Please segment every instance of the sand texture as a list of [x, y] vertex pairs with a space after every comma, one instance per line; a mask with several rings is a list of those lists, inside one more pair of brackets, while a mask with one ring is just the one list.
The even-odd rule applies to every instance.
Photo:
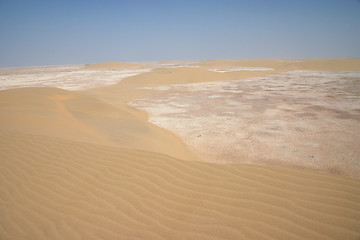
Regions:
[[185, 161], [154, 153], [107, 147], [40, 136], [20, 134], [2, 131], [0, 140], [1, 172], [1, 224], [0, 239], [201, 239], [358, 239], [360, 235], [360, 185], [358, 181], [305, 171], [240, 165], [223, 165]]
[[85, 65], [0, 69], [0, 239], [256, 239], [360, 239], [360, 131], [360, 59], [303, 60], [299, 59], [249, 59], [251, 60], [173, 61], [144, 64], [106, 63], [90, 66]]
[[137, 111], [125, 105], [116, 107], [93, 97], [76, 92], [72, 92], [54, 88], [23, 88], [2, 91], [0, 95], [1, 108], [0, 115], [1, 122], [0, 129], [6, 130], [21, 131], [21, 132], [84, 142], [150, 151], [157, 152], [188, 160], [193, 159], [194, 155], [188, 150], [181, 140], [171, 133], [152, 124], [148, 123], [146, 119], [138, 116]]

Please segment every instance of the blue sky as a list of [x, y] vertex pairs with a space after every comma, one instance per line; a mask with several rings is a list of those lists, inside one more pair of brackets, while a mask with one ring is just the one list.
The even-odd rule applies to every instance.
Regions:
[[99, 0], [0, 0], [0, 67], [93, 63], [107, 61], [127, 61], [131, 62], [169, 60], [230, 59], [255, 58], [319, 58], [342, 57], [349, 58], [360, 57], [360, 0], [212, 0], [170, 1], [135, 0], [121, 1]]

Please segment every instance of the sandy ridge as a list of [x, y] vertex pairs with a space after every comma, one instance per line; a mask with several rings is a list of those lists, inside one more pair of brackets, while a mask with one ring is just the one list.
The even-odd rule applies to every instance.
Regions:
[[196, 64], [205, 67], [219, 67], [230, 66], [253, 67], [268, 67], [273, 68], [277, 70], [287, 71], [298, 70], [311, 70], [334, 71], [360, 71], [360, 59], [356, 58], [352, 59], [335, 58], [333, 59], [300, 59], [296, 60], [288, 59], [253, 59], [231, 60], [216, 60], [202, 61]]
[[103, 69], [120, 68], [133, 68], [146, 67], [146, 65], [132, 63], [118, 62], [104, 62], [102, 63], [92, 64], [88, 66], [85, 67], [85, 69]]
[[[197, 159], [175, 135], [147, 122], [146, 118], [139, 117], [137, 111], [123, 104], [118, 104], [115, 106], [98, 98], [75, 92], [52, 88], [25, 88], [21, 89], [13, 89], [0, 92], [0, 116], [1, 122], [0, 129], [9, 130], [13, 130], [27, 133], [47, 136], [104, 145], [117, 146], [134, 149], [138, 149], [159, 152], [185, 159]], [[162, 147], [168, 143], [168, 148]]]

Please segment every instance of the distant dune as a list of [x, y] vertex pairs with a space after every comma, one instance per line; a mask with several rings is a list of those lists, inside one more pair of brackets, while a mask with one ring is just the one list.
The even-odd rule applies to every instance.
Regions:
[[[359, 59], [344, 59], [295, 61], [250, 59], [252, 60], [221, 60], [184, 63], [180, 61], [152, 65], [150, 71], [126, 78], [114, 85], [78, 91], [71, 91], [50, 87], [31, 87], [33, 72], [40, 79], [42, 70], [24, 69], [14, 75], [25, 75], [17, 80], [14, 89], [0, 90], [0, 239], [237, 239], [349, 239], [360, 240], [360, 180], [335, 175], [341, 173], [336, 169], [330, 174], [323, 174], [312, 170], [284, 168], [278, 166], [258, 166], [249, 164], [229, 163], [229, 150], [211, 134], [208, 139], [224, 160], [221, 164], [202, 157], [173, 132], [149, 122], [149, 112], [156, 111], [168, 117], [178, 113], [180, 123], [173, 125], [174, 129], [186, 128], [193, 143], [206, 139], [204, 133], [198, 133], [193, 126], [215, 116], [203, 111], [218, 105], [220, 120], [226, 126], [230, 126], [228, 117], [232, 114], [239, 118], [259, 123], [258, 127], [233, 125], [238, 128], [235, 132], [230, 128], [211, 128], [207, 133], [222, 131], [224, 141], [240, 136], [248, 142], [226, 145], [235, 148], [241, 145], [245, 150], [244, 158], [251, 155], [255, 149], [249, 140], [254, 136], [264, 140], [276, 136], [274, 144], [283, 150], [281, 130], [288, 129], [301, 133], [303, 149], [324, 147], [313, 136], [326, 136], [325, 131], [335, 125], [334, 136], [325, 140], [355, 138], [347, 148], [356, 147], [360, 111], [358, 107], [358, 83]], [[63, 86], [63, 81], [74, 82], [92, 81], [85, 72], [96, 68], [97, 80], [101, 79], [101, 68], [111, 68], [103, 76], [121, 80], [115, 68], [145, 67], [144, 65], [121, 63], [99, 63], [69, 75], [65, 67], [55, 78], [50, 78], [52, 69], [47, 69], [41, 86]], [[293, 70], [353, 71], [344, 75], [333, 73], [331, 79], [317, 78], [307, 81], [315, 84], [318, 95], [312, 93], [311, 85], [301, 84], [310, 76], [324, 76], [323, 72], [314, 72], [299, 79]], [[339, 149], [337, 156], [356, 162], [359, 158], [356, 151], [342, 153]], [[136, 100], [150, 104], [145, 112], [129, 105]], [[276, 118], [265, 126], [266, 116], [275, 116], [283, 111], [287, 113], [282, 121]], [[13, 87], [11, 69], [7, 69], [1, 77], [7, 76], [7, 88]], [[312, 153], [300, 160], [317, 163]], [[332, 117], [328, 119], [315, 118], [317, 111]], [[201, 91], [201, 96], [183, 95], [185, 91], [192, 92]], [[305, 95], [289, 99], [286, 90], [295, 96], [300, 92]], [[280, 81], [276, 76], [285, 72], [291, 72]], [[307, 108], [307, 102], [315, 103], [314, 108]], [[274, 70], [255, 70], [250, 68], [270, 68]], [[308, 128], [304, 121], [313, 124], [314, 128]], [[267, 75], [273, 75], [272, 82], [267, 81]], [[169, 102], [159, 107], [165, 97]], [[246, 130], [252, 130], [254, 135], [246, 135]], [[184, 111], [189, 105], [193, 107], [190, 112]], [[209, 71], [222, 68], [223, 72]], [[263, 146], [262, 141], [257, 141], [258, 146]], [[320, 99], [327, 99], [328, 106]], [[287, 157], [297, 153], [290, 151]], [[297, 140], [289, 134], [291, 141]], [[315, 127], [320, 123], [323, 128]]]
[[297, 69], [310, 70], [314, 70], [335, 71], [360, 71], [360, 59], [320, 59], [318, 60], [311, 60], [300, 62], [295, 63], [294, 66]]
[[184, 67], [180, 67], [176, 68], [165, 68], [155, 69], [154, 71], [142, 74], [125, 79], [118, 85], [127, 85], [150, 86], [168, 84], [182, 84], [204, 82], [221, 81], [233, 79], [238, 79], [252, 77], [264, 76], [269, 74], [268, 72], [260, 71], [242, 71], [221, 73], [210, 71], [207, 69], [202, 68]]
[[131, 68], [146, 67], [146, 65], [136, 64], [132, 63], [114, 62], [102, 62], [104, 63], [99, 63], [90, 65], [84, 68], [91, 69], [99, 69], [116, 68]]
[[196, 65], [204, 66], [209, 67], [220, 66], [230, 66], [253, 67], [268, 67], [273, 68], [277, 70], [283, 71], [298, 70], [313, 70], [336, 71], [360, 71], [360, 59], [305, 59], [304, 60], [298, 59], [295, 61], [284, 59], [256, 59], [234, 60], [215, 60], [203, 61]]
[[201, 66], [212, 67], [235, 66], [248, 67], [264, 67], [279, 68], [288, 65], [288, 63], [284, 63], [279, 59], [253, 59], [233, 60], [229, 60], [223, 59], [225, 60], [212, 60], [202, 61], [197, 64]]

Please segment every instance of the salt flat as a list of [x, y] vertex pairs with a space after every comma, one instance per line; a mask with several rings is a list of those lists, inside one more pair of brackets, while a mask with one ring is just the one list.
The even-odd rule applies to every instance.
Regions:
[[360, 178], [360, 95], [360, 72], [341, 72], [297, 70], [285, 73], [239, 80], [216, 82], [157, 86], [146, 88], [160, 91], [156, 95], [132, 102], [131, 105], [146, 110], [149, 114], [149, 121], [174, 132], [184, 140], [192, 150], [208, 161], [248, 163], [317, 169], [335, 174]]
[[0, 69], [0, 90], [25, 87], [55, 87], [67, 90], [81, 90], [115, 84], [127, 77], [146, 72], [151, 71], [152, 67], [121, 68], [99, 69], [97, 68], [93, 69], [86, 68], [86, 65], [77, 65], [73, 66], [37, 67], [26, 68]]

